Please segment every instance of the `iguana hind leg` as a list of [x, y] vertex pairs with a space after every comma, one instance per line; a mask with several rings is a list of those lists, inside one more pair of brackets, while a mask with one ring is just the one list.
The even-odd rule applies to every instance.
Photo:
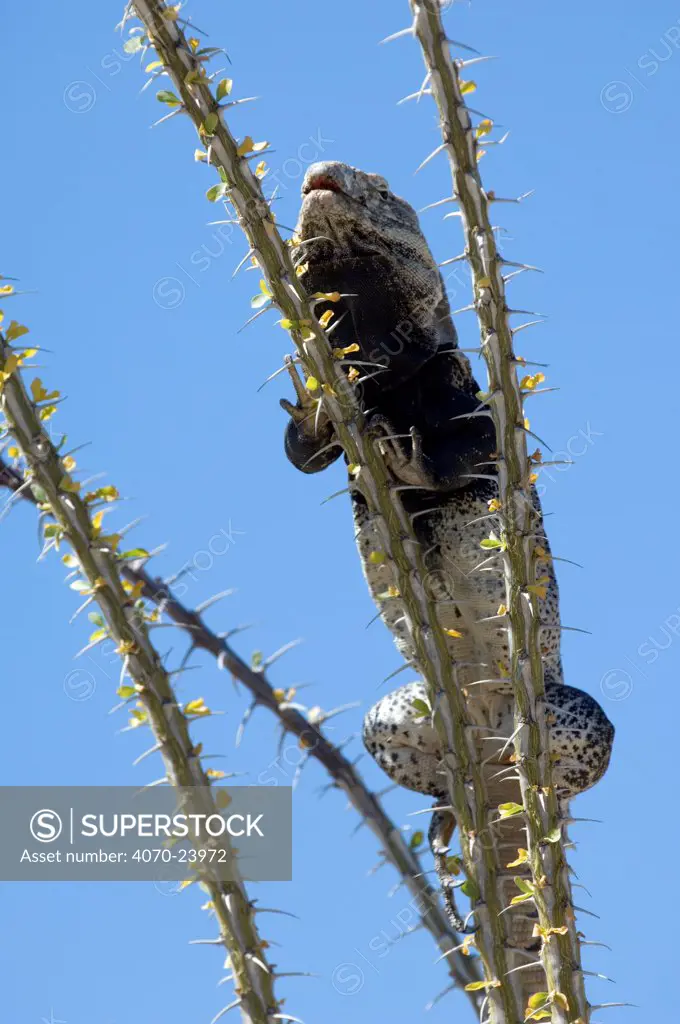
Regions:
[[476, 931], [476, 927], [468, 925], [461, 915], [456, 905], [454, 893], [454, 877], [448, 865], [449, 844], [453, 835], [456, 823], [453, 814], [447, 810], [438, 810], [438, 804], [435, 804], [428, 833], [428, 839], [434, 859], [434, 864], [439, 880], [446, 911], [452, 926], [455, 930], [464, 934], [470, 934]]

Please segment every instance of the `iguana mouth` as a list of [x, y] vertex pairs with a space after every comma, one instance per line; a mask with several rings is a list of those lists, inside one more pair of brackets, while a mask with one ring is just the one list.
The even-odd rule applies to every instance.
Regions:
[[304, 186], [302, 190], [303, 194], [306, 195], [313, 191], [330, 191], [340, 193], [343, 191], [337, 182], [329, 176], [324, 174], [319, 174], [312, 177]]

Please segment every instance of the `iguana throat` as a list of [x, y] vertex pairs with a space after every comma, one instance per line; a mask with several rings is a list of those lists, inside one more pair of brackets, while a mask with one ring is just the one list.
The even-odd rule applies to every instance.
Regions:
[[389, 389], [410, 378], [437, 351], [444, 340], [456, 344], [439, 270], [421, 231], [417, 216], [409, 204], [391, 193], [385, 179], [338, 162], [326, 162], [310, 165], [302, 186], [303, 201], [296, 230], [302, 244], [293, 250], [296, 264], [306, 267], [302, 279], [307, 292], [341, 292], [342, 302], [319, 308], [318, 313], [331, 309], [337, 322], [345, 314], [337, 329], [338, 344], [360, 343], [362, 357], [386, 368], [381, 372], [381, 389]]

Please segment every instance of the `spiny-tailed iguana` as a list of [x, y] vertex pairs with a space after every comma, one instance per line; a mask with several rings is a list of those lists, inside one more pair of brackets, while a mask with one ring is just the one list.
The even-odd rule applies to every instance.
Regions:
[[[490, 416], [469, 415], [480, 410], [479, 388], [466, 357], [459, 349], [442, 278], [411, 206], [391, 192], [385, 179], [334, 161], [311, 165], [302, 185], [303, 200], [296, 232], [300, 242], [294, 257], [305, 269], [302, 280], [309, 292], [340, 293], [344, 298], [316, 307], [334, 313], [333, 345], [342, 348], [358, 344], [355, 374], [367, 430], [376, 436], [395, 480], [415, 486], [400, 493], [423, 550], [428, 574], [425, 584], [437, 601], [440, 623], [449, 636], [449, 647], [473, 720], [506, 737], [512, 733], [513, 704], [509, 683], [507, 625], [498, 614], [506, 590], [499, 561], [479, 546], [489, 534], [489, 505], [497, 495], [494, 466], [495, 434]], [[600, 705], [584, 691], [563, 685], [557, 586], [537, 496], [533, 494], [537, 531], [545, 556], [546, 595], [542, 601], [541, 641], [556, 779], [560, 797], [565, 801], [593, 785], [608, 767], [614, 731]], [[382, 768], [400, 785], [445, 800], [437, 735], [422, 708], [427, 692], [419, 682], [395, 690], [376, 704], [364, 718], [364, 744]], [[399, 596], [385, 598], [393, 581], [391, 566], [380, 559], [380, 544], [369, 507], [357, 486], [352, 486], [352, 502], [360, 554], [369, 587], [404, 657], [417, 668]], [[297, 468], [310, 474], [324, 469], [342, 453], [313, 397], [298, 383], [296, 405], [281, 401], [291, 416], [284, 439], [287, 456]], [[430, 838], [441, 867], [442, 815], [434, 815]], [[451, 897], [446, 902], [457, 926], [461, 927]]]

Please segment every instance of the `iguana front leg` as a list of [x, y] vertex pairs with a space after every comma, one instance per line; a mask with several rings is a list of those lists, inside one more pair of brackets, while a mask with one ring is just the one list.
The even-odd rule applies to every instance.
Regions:
[[387, 464], [395, 477], [405, 483], [442, 493], [450, 493], [469, 485], [475, 477], [484, 473], [491, 462], [496, 446], [494, 425], [489, 415], [485, 415], [478, 400], [468, 393], [452, 388], [445, 403], [427, 402], [427, 388], [418, 408], [409, 410], [406, 402], [401, 406], [390, 398], [385, 411], [376, 412], [369, 420], [368, 427], [376, 438]]
[[322, 403], [312, 395], [301, 379], [290, 356], [286, 356], [285, 362], [297, 397], [297, 404], [294, 405], [286, 399], [280, 399], [280, 405], [291, 417], [285, 432], [284, 445], [287, 458], [299, 470], [306, 473], [320, 472], [337, 459], [342, 453], [341, 447], [333, 441], [334, 434], [332, 424], [323, 409]]

